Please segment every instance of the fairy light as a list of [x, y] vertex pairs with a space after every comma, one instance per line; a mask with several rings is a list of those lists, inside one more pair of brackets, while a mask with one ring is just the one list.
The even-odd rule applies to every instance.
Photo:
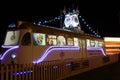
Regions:
[[[81, 21], [89, 30], [90, 31], [92, 32], [94, 36], [99, 37], [101, 37], [97, 32], [92, 29], [93, 28], [89, 26], [89, 25], [81, 15], [78, 16], [78, 17]], [[43, 25], [49, 23], [54, 22], [61, 19], [59, 18], [62, 16], [56, 16], [58, 17], [54, 17], [53, 19], [41, 21], [38, 22], [37, 25]]]

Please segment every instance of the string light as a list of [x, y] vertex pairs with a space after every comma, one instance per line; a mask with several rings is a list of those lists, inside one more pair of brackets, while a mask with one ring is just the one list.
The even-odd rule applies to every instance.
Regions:
[[87, 23], [84, 18], [80, 15], [79, 18], [79, 20], [80, 18], [83, 23], [83, 24], [87, 25], [86, 26], [95, 36], [100, 37], [102, 37], [92, 29]]
[[[93, 36], [100, 37], [101, 37], [97, 32], [92, 29], [82, 16], [81, 17], [80, 13], [78, 17], [82, 22], [89, 30], [90, 31], [95, 35]], [[40, 25], [44, 25], [48, 23], [55, 22], [56, 20], [60, 20], [61, 18], [61, 16], [56, 16], [58, 17], [54, 17], [53, 19], [48, 20], [40, 21], [36, 23], [35, 21], [34, 24]], [[17, 26], [13, 23], [7, 26], [11, 28]], [[73, 9], [73, 11], [74, 11], [74, 10]]]
[[[94, 34], [94, 36], [98, 37], [102, 37], [92, 29], [89, 25], [89, 23], [88, 25], [84, 18], [80, 15], [81, 16], [78, 16], [80, 20], [81, 18], [81, 20], [86, 27]], [[53, 19], [43, 21], [43, 22], [40, 21], [36, 24], [39, 25], [43, 25], [49, 23], [57, 21], [55, 20], [60, 20], [60, 16], [56, 16], [58, 17], [54, 17]]]
[[[41, 21], [38, 22], [37, 25], [42, 25], [53, 22], [57, 20], [60, 20], [60, 16], [56, 17], [53, 18], [55, 19], [45, 20], [43, 22]], [[33, 23], [36, 24], [35, 22]]]

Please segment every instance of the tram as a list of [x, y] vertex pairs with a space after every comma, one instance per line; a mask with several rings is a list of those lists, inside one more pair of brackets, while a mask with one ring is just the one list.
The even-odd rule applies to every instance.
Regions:
[[47, 61], [64, 59], [68, 59], [83, 58], [95, 56], [105, 56], [106, 54], [104, 50], [104, 40], [101, 38], [96, 37], [85, 34], [77, 33], [70, 31], [57, 28], [55, 28], [48, 26], [43, 26], [45, 25], [39, 26], [34, 24], [30, 22], [20, 21], [18, 21], [18, 23], [17, 27], [7, 30], [6, 35], [4, 42], [4, 43], [2, 46], [2, 51], [0, 59], [2, 63], [10, 63], [14, 60], [15, 63], [20, 63], [18, 64], [25, 63], [38, 63], [43, 61]]
[[[73, 59], [86, 58], [98, 56], [106, 56], [104, 42], [103, 38], [92, 36], [85, 33], [76, 29], [76, 27], [72, 30], [69, 30], [65, 28], [59, 28], [43, 25], [37, 25], [31, 22], [23, 21], [17, 21], [16, 26], [8, 29], [6, 32], [6, 34], [3, 45], [2, 46], [2, 51], [0, 54], [0, 59], [1, 63], [6, 64], [14, 63], [19, 64], [35, 63], [39, 63], [45, 61], [64, 60]], [[69, 15], [67, 13], [65, 20], [65, 25], [67, 28], [71, 28], [72, 24], [74, 24], [72, 28], [73, 29], [74, 26], [79, 26], [79, 22], [76, 20], [78, 19], [75, 14]], [[75, 22], [70, 21], [71, 18]], [[69, 20], [70, 22], [70, 23], [68, 22]]]

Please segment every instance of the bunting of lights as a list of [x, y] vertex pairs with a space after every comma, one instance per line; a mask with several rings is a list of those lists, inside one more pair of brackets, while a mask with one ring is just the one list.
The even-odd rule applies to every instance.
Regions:
[[[94, 36], [99, 37], [101, 37], [97, 32], [93, 30], [85, 20], [80, 14], [78, 17], [83, 23], [94, 35]], [[53, 19], [48, 20], [40, 21], [37, 23], [34, 22], [34, 24], [40, 25], [44, 25], [48, 23], [55, 22], [56, 20], [60, 20], [61, 16], [56, 16], [58, 17], [54, 17]], [[13, 24], [8, 25], [8, 27], [15, 27], [15, 24], [11, 23]]]
[[[101, 37], [97, 32], [92, 29], [92, 27], [90, 27], [90, 26], [80, 14], [78, 17], [80, 21], [81, 20], [84, 25], [95, 35], [93, 36], [100, 37]], [[55, 20], [60, 20], [61, 18], [61, 16], [56, 16], [58, 17], [54, 17], [53, 19], [41, 21], [38, 22], [37, 25], [43, 25], [49, 23], [57, 21]], [[35, 22], [34, 24], [36, 24]], [[74, 10], [73, 9], [73, 11], [74, 11]]]
[[[42, 21], [44, 22], [40, 21], [38, 22], [37, 25], [42, 25], [53, 22], [57, 20], [60, 20], [60, 16], [59, 16], [57, 17], [56, 17], [53, 19]], [[37, 23], [33, 23], [35, 24]]]
[[80, 14], [79, 18], [83, 23], [94, 35], [98, 37], [101, 37], [99, 34], [92, 29], [82, 16]]

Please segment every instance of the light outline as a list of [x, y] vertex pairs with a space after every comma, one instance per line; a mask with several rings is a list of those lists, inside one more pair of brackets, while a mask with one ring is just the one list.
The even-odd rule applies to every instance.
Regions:
[[35, 63], [39, 63], [43, 61], [47, 56], [48, 55], [49, 55], [51, 51], [56, 50], [79, 50], [80, 47], [78, 46], [51, 46], [47, 48], [44, 53], [38, 60], [32, 62], [35, 64]]
[[101, 50], [103, 55], [106, 56], [105, 52], [102, 47], [87, 47], [87, 50]]
[[[36, 64], [37, 62], [37, 64], [43, 61], [47, 56], [48, 55], [49, 55], [51, 51], [56, 50], [79, 50], [81, 48], [78, 46], [51, 46], [47, 48], [44, 53], [38, 60], [34, 60], [33, 63]], [[102, 47], [87, 47], [87, 50], [101, 50], [103, 55], [106, 56], [106, 55]]]
[[4, 52], [4, 53], [0, 58], [0, 60], [3, 60], [4, 58], [8, 53], [8, 52], [17, 48], [19, 48], [18, 44], [17, 46], [8, 46], [2, 45], [2, 48], [10, 48], [8, 50]]
[[[43, 61], [47, 56], [47, 54], [48, 56], [50, 52], [54, 50], [78, 50], [81, 48], [78, 46], [49, 46], [45, 51], [43, 55], [37, 60], [33, 61], [33, 63], [38, 63]], [[4, 52], [4, 53], [0, 58], [0, 60], [3, 60], [5, 56], [6, 56], [8, 52], [17, 48], [19, 48], [18, 44], [17, 46], [8, 46], [2, 45], [3, 48], [10, 48], [8, 50]], [[102, 47], [87, 47], [87, 50], [101, 50], [103, 55], [106, 56], [105, 52]]]

